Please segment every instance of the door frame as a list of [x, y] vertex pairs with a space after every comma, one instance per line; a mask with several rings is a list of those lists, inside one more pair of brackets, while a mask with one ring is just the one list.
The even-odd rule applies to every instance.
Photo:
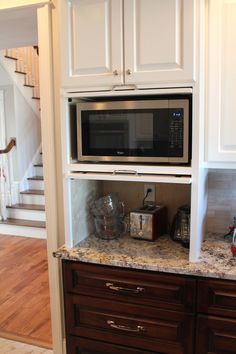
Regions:
[[63, 311], [61, 297], [61, 276], [60, 265], [57, 259], [53, 258], [52, 254], [59, 247], [58, 234], [59, 236], [58, 217], [58, 203], [57, 184], [55, 130], [56, 121], [54, 107], [54, 83], [52, 30], [52, 4], [51, 2], [43, 7], [38, 8], [38, 42], [40, 50], [39, 60], [40, 72], [40, 87], [41, 119], [42, 150], [46, 152], [44, 155], [45, 202], [46, 214], [47, 244], [48, 260], [49, 282], [51, 305], [52, 333], [53, 345], [53, 353], [62, 354], [66, 353], [63, 316]]
[[52, 11], [53, 5], [52, 0], [21, 0], [15, 5], [16, 2], [6, 1], [0, 7], [0, 11], [21, 9], [25, 7], [33, 6], [37, 9], [38, 43], [40, 50], [40, 82], [41, 124], [42, 147], [45, 152], [44, 157], [45, 204], [46, 214], [47, 242], [49, 285], [51, 305], [52, 334], [53, 346], [53, 352], [59, 354], [66, 354], [63, 315], [63, 308], [61, 298], [61, 280], [60, 265], [57, 259], [53, 258], [52, 254], [59, 246], [58, 214], [57, 191], [56, 157], [55, 138], [54, 92], [53, 61], [52, 38]]

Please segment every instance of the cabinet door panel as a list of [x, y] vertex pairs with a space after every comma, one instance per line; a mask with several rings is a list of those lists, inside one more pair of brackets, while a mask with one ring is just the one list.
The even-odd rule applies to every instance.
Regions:
[[236, 1], [226, 0], [209, 0], [209, 40], [208, 38], [209, 47], [208, 78], [209, 82], [208, 89], [208, 97], [209, 101], [208, 108], [208, 148], [207, 159], [211, 162], [236, 162], [236, 142], [235, 137], [236, 123], [235, 108], [236, 76], [236, 38], [235, 34], [236, 26], [235, 22], [236, 14]]
[[[70, 336], [69, 336], [67, 340], [67, 354], [161, 354], [160, 352], [154, 351], [156, 352], [145, 351], [137, 349], [125, 347], [122, 345], [118, 345], [106, 343], [88, 339]], [[175, 354], [174, 352], [170, 354]]]
[[102, 297], [125, 302], [140, 304], [179, 311], [184, 311], [193, 312], [195, 307], [196, 289], [196, 281], [188, 277], [135, 270], [131, 270], [105, 266], [63, 261], [63, 270], [65, 291], [81, 294], [88, 295], [92, 293], [98, 297]]
[[67, 324], [67, 333], [98, 340], [103, 340], [105, 333], [106, 341], [117, 344], [122, 343], [128, 347], [141, 348], [154, 351], [156, 350], [164, 354], [175, 352], [177, 354], [181, 354], [186, 352], [191, 353], [193, 348], [193, 340], [194, 318], [192, 315], [185, 315], [180, 313], [128, 304], [85, 296], [67, 294], [65, 299]]
[[214, 280], [200, 280], [198, 283], [198, 311], [202, 313], [208, 313], [210, 314], [236, 318], [236, 285], [235, 281], [228, 281]]
[[228, 319], [224, 318], [214, 317], [199, 316], [197, 323], [197, 334], [196, 341], [197, 345], [196, 350], [196, 354], [235, 354], [236, 350], [236, 320]]
[[[62, 42], [61, 46], [62, 74], [62, 87], [86, 88], [90, 87], [93, 89], [97, 87], [110, 86], [121, 83], [123, 78], [121, 72], [123, 51], [122, 50], [122, 1], [102, 0], [63, 0], [61, 3], [61, 36]], [[117, 75], [113, 75], [115, 70], [117, 70]]]
[[193, 46], [194, 42], [193, 38], [194, 28], [194, 1], [190, 0], [124, 0], [124, 7], [125, 41], [125, 70], [126, 68], [125, 82], [135, 84], [153, 84], [163, 82], [174, 82], [193, 81], [194, 76], [193, 69]]

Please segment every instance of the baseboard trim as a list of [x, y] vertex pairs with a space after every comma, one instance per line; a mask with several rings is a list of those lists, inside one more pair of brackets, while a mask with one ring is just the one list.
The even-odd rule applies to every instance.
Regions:
[[2, 330], [0, 330], [0, 337], [10, 340], [24, 343], [40, 347], [47, 349], [52, 350], [52, 343], [45, 342], [38, 339], [28, 337], [19, 335], [18, 334], [10, 333], [6, 331]]

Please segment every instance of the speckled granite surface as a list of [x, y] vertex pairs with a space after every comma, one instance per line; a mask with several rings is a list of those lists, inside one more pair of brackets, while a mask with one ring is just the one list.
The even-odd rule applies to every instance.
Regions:
[[122, 267], [174, 273], [185, 274], [216, 278], [236, 280], [236, 257], [232, 257], [230, 249], [230, 242], [223, 239], [223, 237], [216, 234], [210, 234], [203, 243], [200, 261], [197, 263], [189, 263], [188, 258], [188, 250], [184, 248], [179, 244], [172, 241], [169, 237], [165, 236], [160, 238], [155, 242], [135, 240], [126, 235], [116, 240], [106, 241], [100, 239], [92, 236], [79, 243], [75, 248], [70, 249], [64, 246], [57, 250], [54, 254], [55, 257], [65, 259], [98, 264], [117, 266]]

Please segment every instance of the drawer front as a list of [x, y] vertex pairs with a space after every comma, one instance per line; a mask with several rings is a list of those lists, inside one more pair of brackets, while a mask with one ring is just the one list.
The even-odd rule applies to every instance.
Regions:
[[175, 349], [175, 354], [186, 353], [192, 353], [193, 342], [194, 320], [193, 316], [181, 313], [136, 305], [102, 299], [96, 299], [91, 297], [80, 295], [67, 294], [65, 298], [66, 308], [66, 329], [68, 334], [91, 338], [98, 340], [104, 340], [118, 344], [122, 343], [129, 347], [143, 348], [144, 350], [159, 351], [162, 353], [170, 353]]
[[64, 287], [66, 292], [92, 295], [98, 297], [104, 297], [121, 301], [152, 306], [169, 309], [177, 311], [184, 311], [193, 312], [195, 308], [196, 283], [195, 280], [182, 276], [158, 273], [147, 271], [129, 270], [121, 268], [95, 265], [81, 263], [68, 261], [64, 261], [63, 265]]
[[198, 312], [224, 316], [227, 317], [231, 317], [236, 318], [236, 281], [206, 280], [202, 280], [198, 282]]
[[[137, 349], [126, 347], [122, 345], [116, 345], [83, 338], [69, 336], [67, 340], [67, 354], [162, 354], [161, 352], [145, 351]], [[169, 354], [175, 354], [175, 352], [173, 352]]]
[[197, 333], [196, 342], [197, 346], [196, 350], [196, 354], [236, 354], [236, 320], [222, 318], [211, 316], [199, 316], [197, 323]]

